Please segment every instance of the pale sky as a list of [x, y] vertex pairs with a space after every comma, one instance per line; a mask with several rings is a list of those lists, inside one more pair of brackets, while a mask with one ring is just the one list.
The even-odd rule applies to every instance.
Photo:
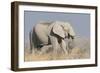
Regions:
[[29, 33], [32, 29], [34, 25], [35, 25], [40, 21], [65, 21], [71, 23], [71, 24], [74, 29], [76, 33], [76, 37], [78, 35], [79, 36], [86, 37], [90, 37], [90, 14], [84, 13], [68, 13], [54, 12], [45, 12], [31, 11], [25, 11], [24, 14], [24, 24], [25, 22], [24, 27], [24, 36], [25, 42], [27, 42], [29, 38]]

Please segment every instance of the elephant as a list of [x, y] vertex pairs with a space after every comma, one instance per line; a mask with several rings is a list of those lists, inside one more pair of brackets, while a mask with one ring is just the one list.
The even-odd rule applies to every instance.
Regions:
[[37, 50], [42, 50], [39, 48], [43, 48], [42, 47], [47, 45], [51, 45], [52, 49], [53, 47], [53, 51], [56, 55], [58, 49], [62, 49], [65, 53], [66, 54], [68, 54], [68, 48], [69, 50], [68, 44], [70, 43], [66, 43], [65, 39], [66, 40], [67, 38], [67, 40], [71, 39], [73, 43], [73, 41], [75, 36], [75, 33], [71, 25], [70, 24], [70, 23], [62, 21], [53, 21], [51, 22], [47, 21], [44, 21], [40, 22], [34, 26], [32, 30], [31, 30], [29, 34], [30, 38], [29, 36], [30, 42], [30, 51], [32, 54], [32, 49], [34, 53], [36, 49]]

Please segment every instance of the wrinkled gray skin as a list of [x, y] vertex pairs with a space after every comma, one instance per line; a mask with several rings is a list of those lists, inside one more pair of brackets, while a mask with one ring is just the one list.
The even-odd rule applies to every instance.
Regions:
[[72, 27], [69, 23], [60, 21], [57, 21], [53, 22], [40, 22], [40, 23], [35, 25], [32, 30], [32, 32], [31, 30], [29, 35], [30, 37], [30, 52], [37, 53], [35, 52], [40, 50], [41, 51], [42, 49], [46, 49], [42, 47], [45, 47], [49, 46], [49, 48], [52, 47], [54, 53], [56, 54], [58, 49], [62, 49], [66, 55], [67, 54], [68, 54], [69, 49], [74, 47], [73, 46], [72, 44], [74, 39], [75, 33]]

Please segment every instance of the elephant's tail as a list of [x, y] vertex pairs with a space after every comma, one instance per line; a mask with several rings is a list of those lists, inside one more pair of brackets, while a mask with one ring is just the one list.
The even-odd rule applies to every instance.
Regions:
[[33, 32], [31, 31], [30, 30], [29, 35], [30, 47], [30, 53], [32, 53], [32, 45], [33, 47], [32, 43], [33, 45], [32, 40], [32, 36]]

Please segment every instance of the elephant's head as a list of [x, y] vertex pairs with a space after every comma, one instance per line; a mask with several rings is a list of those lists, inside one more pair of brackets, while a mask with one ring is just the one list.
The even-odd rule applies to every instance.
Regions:
[[63, 38], [69, 37], [67, 38], [71, 37], [73, 39], [75, 35], [75, 33], [72, 27], [69, 23], [65, 22], [57, 21], [52, 24], [54, 24], [53, 27], [53, 32], [57, 35]]

